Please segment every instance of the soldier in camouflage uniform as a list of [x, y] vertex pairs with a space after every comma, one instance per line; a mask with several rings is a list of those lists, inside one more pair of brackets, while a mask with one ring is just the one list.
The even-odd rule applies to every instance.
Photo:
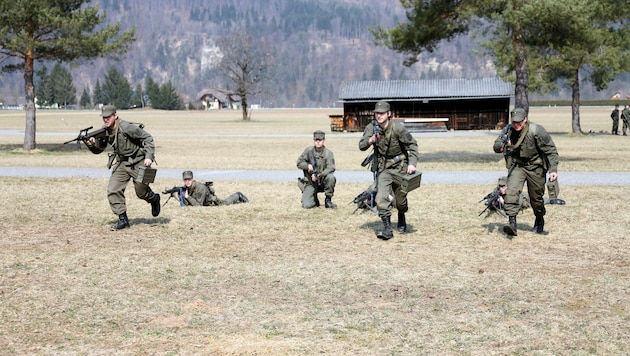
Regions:
[[183, 201], [186, 206], [213, 206], [228, 205], [240, 203], [248, 203], [249, 201], [247, 197], [240, 192], [237, 192], [229, 196], [225, 200], [221, 200], [215, 193], [215, 191], [211, 184], [200, 183], [195, 180], [194, 181], [193, 172], [189, 170], [183, 172], [182, 176], [184, 183], [184, 194]]
[[611, 114], [612, 124], [612, 135], [618, 135], [618, 128], [620, 115], [619, 106], [620, 105], [616, 104], [614, 109]]
[[630, 127], [630, 106], [626, 104], [622, 112], [621, 113], [621, 118], [623, 121], [623, 126], [622, 130], [623, 136], [627, 136], [627, 131]]
[[136, 180], [141, 166], [149, 167], [153, 164], [155, 155], [153, 137], [139, 126], [119, 119], [115, 106], [107, 105], [102, 108], [101, 116], [104, 123], [105, 132], [97, 137], [92, 137], [83, 141], [93, 154], [99, 154], [104, 151], [108, 144], [113, 147], [113, 152], [110, 156], [108, 168], [113, 168], [108, 187], [108, 198], [111, 209], [119, 218], [118, 222], [111, 227], [113, 231], [130, 227], [127, 212], [126, 202], [124, 193], [129, 180], [133, 180], [134, 187], [137, 197], [151, 204], [153, 217], [159, 216], [160, 210], [160, 195], [153, 192], [149, 185]]
[[[378, 159], [371, 162], [377, 165], [376, 188], [376, 203], [379, 215], [384, 225], [383, 230], [375, 232], [378, 238], [386, 240], [393, 238], [393, 233], [391, 223], [391, 209], [395, 203], [398, 213], [397, 229], [403, 234], [406, 230], [406, 219], [405, 214], [408, 210], [407, 192], [402, 190], [400, 185], [396, 183], [395, 176], [402, 176], [408, 174], [413, 174], [416, 170], [419, 155], [417, 142], [404, 126], [400, 123], [393, 121], [389, 103], [381, 101], [376, 103], [374, 111], [376, 123], [367, 126], [359, 143], [359, 148], [362, 152], [374, 145], [375, 152]], [[378, 131], [378, 135], [374, 134]]]
[[505, 211], [509, 219], [503, 230], [507, 235], [517, 236], [517, 224], [516, 217], [520, 209], [519, 197], [526, 182], [531, 205], [535, 215], [534, 232], [541, 234], [544, 230], [544, 216], [546, 212], [543, 196], [545, 192], [546, 175], [549, 171], [549, 180], [553, 182], [558, 178], [557, 170], [559, 159], [556, 147], [551, 137], [542, 126], [528, 121], [526, 111], [522, 108], [516, 108], [512, 113], [512, 124], [505, 127], [494, 143], [493, 150], [497, 153], [503, 153], [506, 159], [506, 164], [508, 171], [507, 189], [505, 199]]
[[320, 191], [325, 193], [325, 208], [335, 209], [337, 206], [332, 201], [336, 184], [336, 177], [333, 175], [336, 169], [334, 156], [333, 152], [325, 147], [325, 132], [318, 130], [313, 133], [314, 145], [305, 148], [298, 158], [296, 164], [298, 169], [303, 170], [304, 178], [298, 178], [298, 185], [302, 193], [301, 203], [303, 208], [308, 208], [319, 207], [320, 203], [317, 195]]

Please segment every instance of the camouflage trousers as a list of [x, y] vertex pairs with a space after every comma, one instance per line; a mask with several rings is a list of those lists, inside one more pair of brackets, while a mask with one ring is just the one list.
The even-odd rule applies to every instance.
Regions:
[[312, 208], [318, 206], [319, 201], [316, 194], [324, 191], [325, 196], [329, 198], [333, 198], [336, 182], [336, 178], [332, 173], [323, 178], [321, 182], [318, 186], [317, 192], [315, 192], [315, 188], [313, 184], [305, 184], [303, 187], [301, 202], [303, 208]]
[[153, 198], [154, 193], [149, 186], [150, 185], [135, 181], [138, 175], [138, 171], [142, 162], [133, 165], [129, 165], [122, 163], [115, 167], [111, 175], [109, 180], [107, 196], [111, 209], [115, 215], [119, 215], [127, 211], [126, 205], [125, 192], [129, 180], [133, 180], [135, 191], [137, 197], [150, 203]]
[[546, 172], [542, 166], [515, 166], [511, 171], [508, 177], [507, 184], [508, 187], [505, 196], [505, 213], [509, 216], [516, 216], [521, 209], [522, 201], [520, 197], [524, 186], [526, 183], [531, 206], [535, 216], [540, 217], [544, 216], [546, 212], [544, 201], [544, 196], [546, 184]]
[[379, 173], [378, 177], [377, 186], [376, 201], [379, 217], [390, 217], [392, 213], [391, 211], [394, 204], [399, 213], [403, 213], [407, 212], [408, 208], [407, 192], [402, 190], [400, 185], [394, 180], [394, 175], [399, 175], [406, 174], [406, 165], [404, 165], [404, 171], [401, 171], [402, 168], [394, 168], [386, 169]]

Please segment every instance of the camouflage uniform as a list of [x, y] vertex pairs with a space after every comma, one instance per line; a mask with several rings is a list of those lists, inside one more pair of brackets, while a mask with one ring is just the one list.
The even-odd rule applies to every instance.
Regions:
[[[303, 170], [304, 178], [299, 182], [299, 186], [302, 192], [301, 204], [303, 208], [312, 208], [320, 205], [317, 195], [318, 192], [324, 192], [326, 200], [326, 208], [334, 208], [337, 206], [332, 203], [336, 184], [336, 177], [333, 175], [336, 169], [334, 156], [333, 152], [328, 149], [324, 146], [319, 150], [315, 146], [310, 146], [305, 148], [298, 158], [296, 164], [297, 168]], [[315, 187], [311, 178], [311, 174], [308, 170], [308, 167], [311, 162], [311, 154], [316, 162], [319, 178], [317, 184], [317, 192], [315, 192]], [[313, 135], [314, 139], [325, 139], [325, 134], [321, 131], [315, 131]]]
[[620, 113], [619, 108], [618, 110], [619, 105], [615, 105], [615, 109], [613, 110], [611, 114], [612, 124], [612, 133], [613, 135], [617, 135], [618, 133], [618, 127], [619, 123]]
[[[406, 229], [405, 214], [408, 210], [407, 194], [396, 181], [396, 176], [400, 177], [408, 174], [407, 170], [409, 165], [417, 166], [419, 156], [417, 141], [402, 124], [391, 119], [384, 130], [374, 122], [366, 127], [358, 145], [360, 150], [364, 151], [371, 147], [370, 138], [375, 134], [375, 125], [378, 126], [380, 136], [375, 147], [378, 160], [371, 163], [377, 165], [376, 196], [375, 200], [379, 216], [384, 223], [385, 229], [389, 233], [383, 234], [377, 233], [377, 237], [386, 239], [391, 238], [389, 232], [393, 205], [395, 204], [399, 216], [398, 228], [401, 233]], [[382, 113], [391, 111], [388, 102], [377, 102], [374, 112]]]
[[630, 128], [630, 109], [629, 105], [625, 105], [625, 107], [621, 113], [621, 117], [623, 121], [623, 129], [622, 127], [623, 136], [626, 136], [628, 128]]
[[[102, 136], [96, 138], [95, 144], [88, 147], [92, 153], [99, 154], [104, 151], [108, 144], [112, 146], [113, 150], [107, 168], [113, 167], [108, 186], [108, 200], [112, 211], [120, 217], [124, 215], [125, 221], [127, 208], [124, 194], [128, 181], [132, 179], [137, 197], [151, 204], [153, 217], [159, 215], [159, 194], [155, 194], [147, 184], [136, 181], [140, 167], [144, 166], [144, 159], [154, 160], [155, 156], [153, 136], [139, 126], [116, 118], [117, 123], [113, 129], [105, 126], [106, 130]], [[106, 117], [117, 113], [114, 106], [104, 106], [101, 116]]]
[[[505, 211], [510, 219], [514, 218], [514, 231], [516, 224], [515, 218], [521, 208], [520, 197], [524, 184], [527, 183], [527, 189], [533, 211], [537, 219], [535, 225], [541, 221], [544, 226], [543, 218], [546, 213], [544, 201], [546, 178], [547, 173], [557, 173], [559, 158], [555, 144], [550, 136], [543, 127], [532, 122], [526, 121], [521, 131], [512, 130], [509, 124], [494, 142], [493, 150], [500, 154], [506, 133], [510, 131], [509, 140], [512, 144], [507, 146], [506, 159], [506, 164], [508, 171], [507, 189], [505, 199]], [[517, 109], [512, 113], [513, 121], [522, 121], [526, 116], [524, 109]]]
[[183, 199], [185, 205], [190, 206], [215, 206], [235, 204], [248, 202], [248, 199], [240, 192], [234, 193], [224, 200], [219, 199], [216, 195], [213, 187], [206, 186], [206, 184], [193, 181], [192, 184], [188, 189], [188, 196]]

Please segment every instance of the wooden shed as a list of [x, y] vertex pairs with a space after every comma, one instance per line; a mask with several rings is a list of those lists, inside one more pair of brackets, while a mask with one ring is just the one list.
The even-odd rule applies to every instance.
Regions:
[[407, 80], [342, 82], [339, 91], [339, 98], [343, 103], [344, 111], [343, 115], [331, 115], [331, 131], [362, 131], [374, 118], [372, 111], [376, 102], [382, 100], [389, 102], [395, 120], [400, 120], [412, 131], [494, 129], [499, 129], [509, 122], [510, 101], [514, 94], [514, 85], [497, 78], [484, 78], [480, 79]]

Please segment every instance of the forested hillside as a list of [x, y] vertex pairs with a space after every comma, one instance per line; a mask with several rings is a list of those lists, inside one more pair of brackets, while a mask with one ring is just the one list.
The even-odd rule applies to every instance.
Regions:
[[[402, 6], [396, 0], [372, 0], [368, 2], [357, 0], [216, 0], [209, 2], [194, 0], [95, 0], [106, 13], [109, 22], [121, 21], [124, 30], [135, 25], [137, 41], [120, 62], [101, 60], [70, 68], [78, 94], [85, 88], [92, 92], [97, 79], [101, 80], [109, 67], [114, 66], [124, 74], [134, 88], [149, 76], [161, 84], [170, 80], [183, 97], [185, 103], [196, 103], [198, 93], [205, 88], [214, 87], [225, 88], [227, 85], [214, 69], [220, 51], [216, 45], [216, 40], [238, 30], [247, 31], [273, 54], [274, 63], [265, 92], [249, 102], [266, 107], [328, 107], [336, 104], [339, 84], [343, 81], [381, 79], [412, 79], [466, 77], [470, 78], [494, 76], [494, 68], [488, 58], [481, 58], [473, 54], [474, 42], [469, 36], [444, 45], [437, 52], [425, 54], [420, 62], [409, 68], [402, 66], [403, 57], [383, 47], [374, 46], [368, 27], [377, 25], [390, 26], [405, 18]], [[0, 85], [0, 97], [8, 98], [23, 94], [23, 82], [20, 75], [3, 75]], [[588, 88], [582, 94], [589, 97]]]

